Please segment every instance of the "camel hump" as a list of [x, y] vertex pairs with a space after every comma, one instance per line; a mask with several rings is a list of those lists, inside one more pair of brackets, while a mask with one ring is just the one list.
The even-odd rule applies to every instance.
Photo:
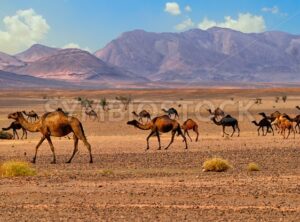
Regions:
[[227, 118], [234, 118], [230, 115], [228, 114], [224, 117]]

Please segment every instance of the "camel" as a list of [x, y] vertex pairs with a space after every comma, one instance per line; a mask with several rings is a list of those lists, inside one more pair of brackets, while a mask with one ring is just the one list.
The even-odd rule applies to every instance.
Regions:
[[300, 115], [295, 116], [297, 117], [292, 118], [292, 121], [296, 123], [295, 128], [296, 133], [297, 131], [297, 126], [298, 128], [299, 133], [298, 131], [299, 135], [300, 133]]
[[172, 107], [172, 108], [167, 109], [169, 110], [163, 109], [161, 110], [166, 113], [170, 118], [172, 116], [170, 115], [175, 115], [175, 119], [176, 117], [179, 118], [179, 117], [178, 113], [176, 109]]
[[37, 155], [38, 149], [45, 139], [47, 139], [53, 155], [53, 159], [51, 163], [54, 164], [56, 163], [56, 159], [55, 150], [51, 140], [51, 136], [58, 137], [62, 137], [67, 135], [72, 132], [73, 132], [74, 145], [74, 149], [71, 158], [66, 162], [70, 164], [72, 160], [78, 150], [78, 140], [82, 140], [84, 144], [87, 148], [89, 152], [90, 159], [90, 163], [94, 162], [93, 161], [91, 150], [91, 146], [87, 140], [81, 123], [78, 119], [74, 117], [70, 117], [66, 116], [63, 112], [59, 111], [55, 111], [53, 112], [45, 113], [37, 122], [31, 123], [26, 120], [21, 112], [17, 112], [9, 114], [7, 118], [13, 119], [19, 122], [23, 128], [30, 132], [39, 132], [43, 135], [40, 140], [35, 149], [35, 154], [31, 162], [35, 164]]
[[229, 115], [227, 115], [224, 117], [219, 121], [216, 120], [216, 117], [212, 117], [211, 120], [217, 125], [222, 125], [223, 129], [223, 133], [222, 137], [224, 137], [224, 134], [228, 135], [230, 135], [225, 132], [225, 127], [227, 126], [231, 126], [233, 129], [233, 133], [232, 131], [231, 137], [232, 137], [236, 130], [237, 128], [238, 132], [238, 136], [240, 136], [240, 130], [239, 128], [237, 119], [236, 119]]
[[139, 112], [139, 114], [138, 114], [134, 111], [131, 113], [138, 118], [139, 118], [139, 121], [143, 122], [143, 118], [146, 118], [147, 119], [147, 123], [149, 119], [151, 122], [151, 118], [150, 113], [145, 110], [141, 110], [143, 111]]
[[[258, 126], [257, 133], [258, 131], [258, 136], [260, 136], [260, 129], [262, 129], [262, 136], [266, 136], [268, 132], [270, 132], [269, 130], [270, 128], [273, 134], [274, 137], [274, 131], [272, 127], [271, 122], [267, 119], [269, 118], [264, 118], [260, 120], [258, 124], [255, 120], [251, 122], [254, 124], [257, 126]], [[266, 133], [264, 133], [264, 129], [265, 127], [267, 128]]]
[[[274, 124], [277, 124], [280, 130], [280, 132], [284, 139], [288, 139], [289, 136], [291, 131], [293, 132], [294, 136], [295, 139], [295, 131], [293, 125], [293, 121], [287, 116], [282, 115], [278, 116], [274, 121], [273, 120]], [[288, 135], [286, 136], [285, 137], [286, 128], [288, 131]]]
[[94, 120], [99, 118], [98, 117], [98, 116], [96, 112], [92, 109], [90, 111], [86, 110], [85, 109], [85, 113], [88, 117], [89, 115], [90, 120], [93, 116], [94, 118]]
[[27, 111], [23, 111], [23, 113], [27, 116], [27, 120], [34, 121], [36, 121], [38, 118], [39, 120], [39, 118], [38, 114], [34, 111], [33, 110], [27, 113], [25, 112]]
[[225, 112], [221, 109], [219, 107], [217, 108], [212, 112], [212, 110], [211, 109], [207, 109], [207, 110], [210, 114], [211, 115], [212, 115], [217, 118], [219, 117], [222, 118], [225, 116]]
[[197, 143], [199, 134], [198, 129], [198, 124], [194, 121], [191, 119], [189, 119], [185, 121], [181, 127], [182, 128], [184, 132], [184, 137], [187, 133], [187, 135], [190, 139], [192, 143], [192, 138], [190, 136], [188, 132], [189, 130], [193, 130], [196, 133], [197, 137], [196, 135], [196, 140], [195, 140]]
[[299, 110], [300, 110], [300, 108], [297, 104], [296, 108]]
[[150, 149], [149, 148], [149, 138], [154, 135], [156, 135], [158, 140], [159, 146], [158, 150], [161, 150], [160, 133], [164, 133], [171, 132], [172, 136], [171, 135], [171, 140], [167, 147], [164, 149], [167, 150], [173, 142], [174, 141], [174, 137], [177, 131], [177, 135], [181, 135], [185, 143], [185, 149], [188, 149], [186, 138], [182, 132], [180, 125], [177, 121], [172, 119], [167, 115], [163, 115], [163, 116], [156, 117], [146, 124], [139, 123], [137, 120], [132, 120], [127, 122], [128, 125], [132, 125], [142, 130], [151, 130], [151, 131], [146, 140], [147, 142], [147, 146], [146, 150]]
[[26, 140], [27, 138], [27, 133], [26, 129], [24, 129], [18, 121], [13, 121], [10, 125], [10, 126], [6, 128], [2, 128], [3, 131], [7, 131], [11, 129], [13, 130], [13, 139], [15, 139], [15, 135], [16, 135], [18, 140], [19, 138], [17, 131], [17, 130], [22, 129], [23, 134], [22, 135], [21, 139], [23, 139], [24, 135]]

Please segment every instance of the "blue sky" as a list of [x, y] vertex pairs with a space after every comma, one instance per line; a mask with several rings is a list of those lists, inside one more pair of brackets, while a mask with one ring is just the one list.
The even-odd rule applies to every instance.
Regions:
[[64, 47], [79, 47], [92, 51], [102, 48], [110, 41], [124, 32], [136, 29], [143, 29], [147, 31], [162, 32], [178, 32], [193, 28], [200, 28], [204, 29], [214, 26], [226, 27], [245, 32], [259, 32], [273, 30], [285, 31], [295, 34], [300, 34], [300, 1], [286, 0], [183, 0], [172, 1], [152, 0], [36, 0], [0, 0], [0, 51], [12, 54], [25, 49], [33, 43], [41, 43], [49, 46]]

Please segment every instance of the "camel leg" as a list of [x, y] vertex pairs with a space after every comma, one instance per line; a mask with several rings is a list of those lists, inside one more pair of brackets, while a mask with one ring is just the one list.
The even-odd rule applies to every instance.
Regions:
[[13, 139], [15, 139], [15, 130], [13, 128]]
[[234, 135], [235, 131], [235, 126], [232, 126], [233, 130], [233, 131], [231, 135], [231, 137]]
[[147, 146], [146, 150], [150, 149], [149, 148], [149, 140], [151, 136], [155, 133], [155, 131], [151, 131], [151, 132], [148, 136], [146, 140], [147, 142]]
[[76, 134], [73, 134], [74, 144], [74, 148], [72, 156], [70, 158], [66, 163], [71, 163], [72, 160], [75, 155], [78, 151], [78, 138], [74, 135]]
[[[190, 136], [188, 132], [188, 130], [186, 130], [186, 133], [189, 138], [190, 138], [190, 139], [192, 143], [192, 138]], [[185, 137], [185, 134], [184, 135]]]
[[290, 134], [291, 129], [289, 127], [288, 132], [288, 134], [286, 138], [287, 140]]
[[176, 133], [176, 132], [174, 129], [172, 132], [171, 140], [167, 147], [164, 149], [167, 150], [173, 142], [174, 141], [174, 137]]
[[74, 127], [76, 126], [72, 127], [72, 130], [74, 134], [73, 136], [75, 136], [79, 139], [83, 141], [84, 144], [87, 148], [89, 153], [90, 159], [89, 163], [93, 163], [93, 159], [91, 150], [91, 146], [87, 140], [84, 134], [84, 131], [82, 130], [76, 130], [76, 127], [79, 127], [80, 129], [84, 129], [82, 127], [82, 125], [78, 125], [80, 126], [76, 125], [78, 126]]
[[53, 154], [53, 159], [51, 163], [51, 164], [55, 164], [56, 163], [56, 159], [55, 150], [52, 142], [50, 136], [47, 136], [46, 138], [50, 146], [51, 150]]
[[261, 126], [259, 126], [258, 130], [257, 128], [258, 136], [260, 136], [260, 132]]
[[273, 134], [274, 137], [274, 131], [272, 126], [270, 126], [271, 130]]
[[197, 143], [199, 135], [198, 128], [197, 126], [193, 128], [193, 130], [196, 134], [196, 140], [195, 140]]
[[14, 129], [14, 130], [16, 134], [18, 140], [19, 138], [17, 131], [17, 130]]
[[36, 161], [36, 160], [38, 149], [45, 139], [47, 137], [43, 136], [42, 137], [37, 145], [36, 144], [35, 154], [33, 158], [32, 163], [35, 163]]
[[158, 150], [161, 150], [161, 145], [160, 136], [158, 131], [156, 131], [156, 133], [158, 141], [159, 146]]

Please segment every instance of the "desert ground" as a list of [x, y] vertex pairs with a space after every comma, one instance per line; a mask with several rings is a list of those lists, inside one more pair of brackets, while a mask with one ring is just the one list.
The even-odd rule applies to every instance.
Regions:
[[[300, 134], [284, 139], [279, 134], [263, 136], [257, 136], [257, 127], [252, 124], [252, 120], [260, 120], [259, 112], [271, 113], [276, 110], [295, 116], [300, 113], [294, 106], [300, 105], [300, 88], [238, 89], [220, 89], [140, 90], [73, 90], [65, 91], [61, 90], [1, 91], [0, 104], [0, 128], [8, 126], [12, 120], [6, 119], [9, 112], [35, 110], [39, 115], [60, 107], [81, 120], [93, 153], [94, 163], [89, 165], [87, 148], [79, 141], [79, 151], [70, 165], [65, 163], [72, 153], [73, 141], [65, 137], [53, 139], [57, 157], [57, 164], [50, 164], [53, 156], [46, 140], [40, 147], [35, 167], [37, 176], [0, 178], [0, 221], [184, 221], [300, 221]], [[157, 150], [158, 145], [156, 137], [150, 138], [150, 150], [145, 151], [148, 131], [143, 131], [127, 125], [127, 121], [133, 119], [131, 111], [145, 109], [151, 111], [153, 117], [162, 114], [162, 107], [175, 107], [179, 112], [179, 122], [183, 123], [185, 119], [192, 118], [199, 124], [200, 138], [198, 142], [188, 140], [188, 150], [184, 150], [183, 138], [177, 137], [168, 150]], [[28, 140], [0, 140], [0, 163], [9, 160], [19, 160], [29, 162], [34, 154], [35, 147], [41, 135], [37, 133], [28, 133]], [[206, 110], [210, 106], [223, 106], [226, 113], [238, 118], [241, 131], [240, 137], [221, 137], [221, 127], [212, 123]], [[75, 97], [86, 97], [97, 102], [104, 97], [110, 102], [109, 111], [105, 112], [94, 105], [100, 119], [95, 121], [86, 117]], [[202, 172], [202, 165], [205, 160], [212, 157], [221, 157], [228, 160], [233, 167], [225, 172]], [[121, 95], [126, 96], [131, 95], [133, 100], [126, 111], [114, 98]], [[247, 164], [255, 161], [260, 167], [260, 171], [248, 172]], [[170, 134], [161, 134], [163, 148], [170, 142]], [[287, 101], [275, 102], [275, 97], [287, 96]], [[255, 98], [262, 98], [262, 104], [255, 104]], [[195, 139], [195, 134], [190, 132], [191, 138]]]

